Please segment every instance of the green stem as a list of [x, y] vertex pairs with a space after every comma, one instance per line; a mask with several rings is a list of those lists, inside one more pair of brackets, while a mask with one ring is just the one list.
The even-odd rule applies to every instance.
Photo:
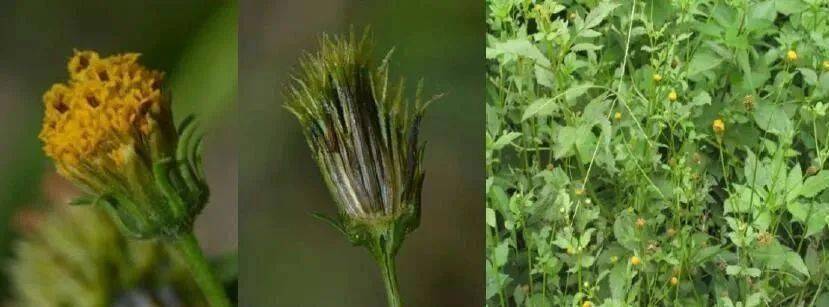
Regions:
[[394, 255], [386, 251], [380, 260], [379, 258], [379, 263], [387, 294], [388, 307], [402, 307], [399, 291]]
[[179, 253], [183, 258], [184, 262], [187, 264], [196, 283], [201, 289], [210, 307], [227, 307], [231, 306], [230, 302], [223, 288], [216, 277], [214, 276], [193, 232], [189, 231], [180, 235], [172, 241], [172, 245]]

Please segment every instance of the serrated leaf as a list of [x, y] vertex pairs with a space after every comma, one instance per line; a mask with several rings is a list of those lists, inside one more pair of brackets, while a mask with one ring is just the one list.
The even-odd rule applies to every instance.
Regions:
[[493, 48], [496, 54], [506, 53], [521, 56], [527, 58], [532, 59], [537, 63], [546, 67], [550, 67], [550, 62], [536, 46], [526, 39], [515, 39], [500, 43], [496, 43]]
[[800, 255], [795, 252], [791, 251], [786, 254], [786, 263], [796, 271], [806, 276], [810, 276], [808, 269], [805, 263], [800, 256]]
[[499, 137], [493, 144], [493, 149], [498, 150], [502, 149], [503, 148], [507, 145], [509, 144], [515, 139], [521, 136], [521, 133], [517, 132], [510, 132], [506, 134]]
[[688, 76], [693, 77], [697, 75], [706, 71], [711, 70], [719, 66], [722, 61], [722, 57], [718, 56], [706, 51], [696, 52], [689, 64], [688, 71]]
[[593, 84], [589, 82], [582, 84], [571, 87], [567, 89], [565, 93], [565, 97], [567, 101], [571, 101], [585, 94], [587, 90], [591, 88]]
[[532, 117], [537, 116], [547, 116], [551, 114], [556, 110], [558, 106], [554, 99], [550, 98], [541, 98], [534, 101], [526, 108], [522, 117], [522, 122]]
[[829, 171], [821, 171], [814, 176], [807, 178], [802, 185], [797, 191], [799, 195], [807, 198], [816, 196], [819, 193], [826, 189], [829, 185]]
[[793, 125], [787, 115], [779, 105], [765, 104], [760, 104], [753, 113], [753, 118], [758, 127], [769, 133], [780, 135], [787, 133], [791, 130]]
[[603, 1], [596, 6], [585, 18], [584, 22], [583, 29], [589, 29], [599, 25], [615, 8], [619, 6], [619, 4], [608, 2], [610, 1]]
[[581, 43], [574, 45], [571, 49], [571, 51], [576, 51], [574, 52], [583, 51], [594, 51], [602, 49], [604, 47], [601, 45], [597, 45], [590, 43]]

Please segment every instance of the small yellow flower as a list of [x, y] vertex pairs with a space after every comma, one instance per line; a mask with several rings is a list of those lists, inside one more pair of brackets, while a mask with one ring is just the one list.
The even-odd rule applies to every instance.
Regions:
[[616, 121], [620, 121], [622, 118], [622, 113], [620, 112], [615, 112], [614, 117], [614, 118]]
[[678, 96], [675, 90], [671, 90], [671, 91], [668, 95], [668, 99], [673, 102], [674, 100], [675, 102], [678, 98]]
[[571, 12], [568, 16], [569, 19], [571, 20], [575, 20], [577, 16], [577, 13], [575, 12]]
[[670, 281], [671, 285], [675, 286], [678, 285], [679, 280], [678, 279], [677, 277], [671, 277]]
[[582, 307], [592, 307], [593, 305], [591, 301], [585, 301], [582, 305]]
[[579, 188], [575, 189], [575, 194], [578, 196], [584, 195], [585, 193], [585, 189], [583, 188]]
[[632, 256], [630, 260], [630, 263], [635, 266], [641, 264], [641, 260], [640, 258], [636, 256]]
[[823, 69], [827, 71], [829, 71], [829, 60], [824, 60], [822, 63]]
[[162, 125], [173, 124], [159, 122], [170, 109], [169, 102], [163, 98], [160, 90], [163, 74], [157, 71], [149, 70], [137, 63], [138, 54], [132, 53], [103, 58], [93, 51], [77, 51], [68, 64], [70, 79], [66, 84], [56, 84], [44, 94], [45, 114], [40, 138], [44, 141], [44, 150], [47, 156], [55, 160], [59, 171], [69, 173], [71, 169], [89, 168], [91, 163], [97, 164], [91, 168], [121, 168], [128, 147], [139, 147], [147, 143], [152, 133]]
[[652, 81], [658, 82], [662, 80], [662, 76], [659, 74], [653, 74], [652, 79], [654, 80]]
[[712, 127], [713, 129], [716, 134], [721, 135], [725, 132], [725, 126], [724, 122], [720, 119], [717, 119], [713, 122]]
[[786, 59], [791, 62], [792, 61], [796, 61], [798, 58], [798, 54], [793, 50], [789, 50], [786, 54]]

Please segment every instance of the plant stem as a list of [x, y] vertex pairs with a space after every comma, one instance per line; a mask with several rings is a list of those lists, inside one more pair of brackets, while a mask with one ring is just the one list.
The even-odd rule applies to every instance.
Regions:
[[387, 295], [388, 307], [402, 307], [399, 291], [394, 255], [388, 252], [384, 252], [379, 262], [381, 273], [383, 277]]
[[189, 231], [180, 235], [172, 241], [172, 245], [180, 254], [188, 266], [193, 277], [196, 283], [201, 289], [208, 303], [212, 307], [227, 307], [231, 306], [230, 302], [223, 288], [216, 277], [212, 272], [193, 232]]

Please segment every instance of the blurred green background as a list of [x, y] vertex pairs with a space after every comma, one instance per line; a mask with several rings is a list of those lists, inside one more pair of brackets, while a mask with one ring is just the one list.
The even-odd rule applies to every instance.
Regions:
[[141, 62], [149, 67], [167, 72], [168, 84], [172, 91], [174, 110], [179, 118], [190, 113], [198, 114], [207, 133], [205, 163], [212, 199], [195, 227], [203, 246], [211, 255], [235, 251], [237, 246], [237, 206], [238, 142], [236, 121], [237, 85], [237, 35], [238, 5], [233, 1], [178, 0], [130, 1], [52, 1], [0, 1], [0, 257], [5, 260], [10, 253], [9, 244], [15, 237], [14, 226], [22, 208], [42, 206], [48, 201], [48, 188], [44, 188], [44, 178], [54, 177], [52, 164], [43, 155], [38, 135], [43, 110], [41, 96], [53, 83], [65, 81], [68, 77], [66, 63], [74, 49], [93, 49], [104, 55], [125, 52], [139, 52], [143, 54]]
[[303, 50], [314, 51], [321, 33], [339, 34], [347, 32], [351, 24], [358, 30], [369, 24], [374, 31], [378, 47], [374, 55], [379, 58], [391, 47], [396, 47], [392, 60], [391, 75], [407, 77], [410, 89], [423, 77], [426, 95], [445, 93], [445, 97], [432, 105], [423, 123], [423, 140], [427, 140], [422, 224], [405, 242], [398, 256], [398, 270], [404, 304], [408, 306], [482, 306], [484, 294], [483, 270], [484, 230], [483, 92], [484, 78], [484, 0], [447, 1], [358, 0], [274, 1], [246, 0], [241, 2], [240, 29], [240, 98], [241, 102], [240, 177], [240, 292], [241, 306], [385, 306], [385, 293], [378, 270], [365, 249], [352, 247], [341, 234], [311, 216], [313, 212], [336, 213], [335, 207], [312, 159], [296, 120], [282, 106], [284, 85]]

